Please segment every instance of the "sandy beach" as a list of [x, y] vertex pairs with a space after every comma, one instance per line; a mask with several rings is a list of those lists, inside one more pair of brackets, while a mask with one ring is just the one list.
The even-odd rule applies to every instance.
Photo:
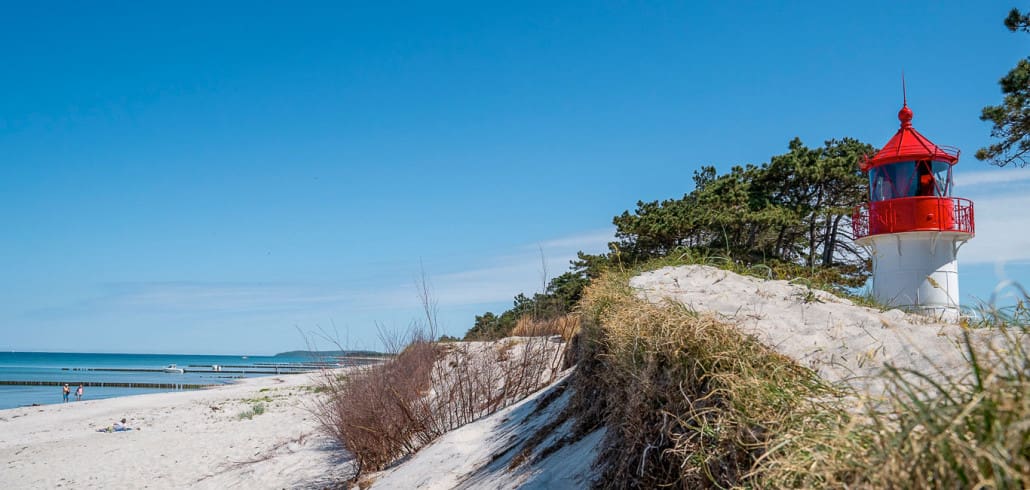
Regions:
[[[0, 410], [0, 489], [33, 488], [320, 488], [351, 476], [345, 452], [318, 431], [317, 422], [310, 411], [318, 395], [314, 390], [317, 374], [300, 374], [245, 379], [238, 383], [204, 390], [151, 394], [110, 399]], [[123, 432], [97, 432], [123, 418], [134, 430]], [[240, 415], [262, 403], [264, 412], [249, 419]]]

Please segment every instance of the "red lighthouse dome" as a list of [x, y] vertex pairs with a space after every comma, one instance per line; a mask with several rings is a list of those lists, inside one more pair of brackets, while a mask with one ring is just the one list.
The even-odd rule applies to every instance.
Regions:
[[853, 225], [856, 239], [882, 234], [927, 231], [952, 232], [967, 234], [971, 237], [974, 232], [973, 207], [971, 201], [953, 196], [952, 168], [959, 160], [959, 149], [936, 145], [912, 127], [913, 112], [905, 103], [898, 114], [901, 125], [895, 134], [877, 153], [863, 161], [860, 166], [869, 176], [869, 203], [856, 208], [853, 218]]

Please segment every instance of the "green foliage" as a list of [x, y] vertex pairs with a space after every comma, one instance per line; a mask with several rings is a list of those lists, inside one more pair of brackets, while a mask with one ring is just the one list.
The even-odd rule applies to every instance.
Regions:
[[1030, 32], [1030, 12], [1024, 14], [1014, 7], [1009, 13], [1004, 22], [1005, 26], [1011, 31], [1015, 32], [1019, 30], [1026, 32]]
[[465, 340], [493, 340], [509, 336], [520, 318], [528, 315], [538, 320], [552, 319], [570, 312], [579, 301], [589, 280], [583, 273], [567, 272], [552, 279], [543, 293], [537, 293], [530, 298], [521, 293], [514, 298], [513, 307], [498, 316], [491, 312], [476, 316], [473, 327], [466, 333]]
[[617, 242], [609, 243], [609, 254], [594, 256], [581, 253], [573, 264], [584, 276], [594, 278], [610, 267], [626, 267], [687, 249], [749, 264], [775, 262], [805, 266], [809, 275], [817, 271], [832, 271], [832, 283], [851, 286], [863, 284], [868, 275], [868, 264], [863, 252], [850, 239], [850, 217], [852, 209], [866, 200], [866, 182], [859, 169], [858, 160], [874, 150], [871, 146], [849, 138], [827, 141], [822, 148], [809, 148], [796, 138], [789, 143], [787, 154], [774, 156], [764, 165], [734, 166], [728, 174], [718, 175], [714, 167], [704, 166], [694, 174], [695, 189], [680, 199], [637, 203], [637, 209], [614, 218]]
[[[1004, 97], [1001, 105], [983, 107], [980, 120], [992, 122], [991, 136], [1002, 141], [979, 149], [976, 154], [976, 158], [998, 166], [1005, 166], [1013, 163], [1021, 167], [1027, 165], [1030, 154], [1030, 57], [1018, 61], [1017, 65], [999, 81]], [[1013, 9], [1005, 20], [1005, 26], [1012, 32], [1021, 31], [1030, 33], [1030, 13], [1023, 14], [1017, 9]]]

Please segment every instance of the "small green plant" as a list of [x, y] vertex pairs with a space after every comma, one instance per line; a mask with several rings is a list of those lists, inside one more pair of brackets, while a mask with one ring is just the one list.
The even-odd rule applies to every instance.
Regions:
[[265, 405], [262, 403], [254, 403], [250, 409], [240, 413], [237, 417], [241, 420], [244, 419], [251, 420], [255, 416], [263, 414], [265, 411]]

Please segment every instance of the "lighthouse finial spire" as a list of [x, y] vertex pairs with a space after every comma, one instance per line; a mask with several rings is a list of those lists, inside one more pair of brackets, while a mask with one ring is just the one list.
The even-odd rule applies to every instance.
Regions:
[[902, 80], [903, 96], [903, 106], [907, 106], [907, 93], [905, 80], [904, 71], [902, 70], [901, 76]]
[[903, 106], [899, 112], [898, 115], [902, 127], [911, 127], [911, 121], [913, 117], [913, 112], [907, 105], [907, 92], [904, 73], [902, 69], [902, 78], [903, 100]]

